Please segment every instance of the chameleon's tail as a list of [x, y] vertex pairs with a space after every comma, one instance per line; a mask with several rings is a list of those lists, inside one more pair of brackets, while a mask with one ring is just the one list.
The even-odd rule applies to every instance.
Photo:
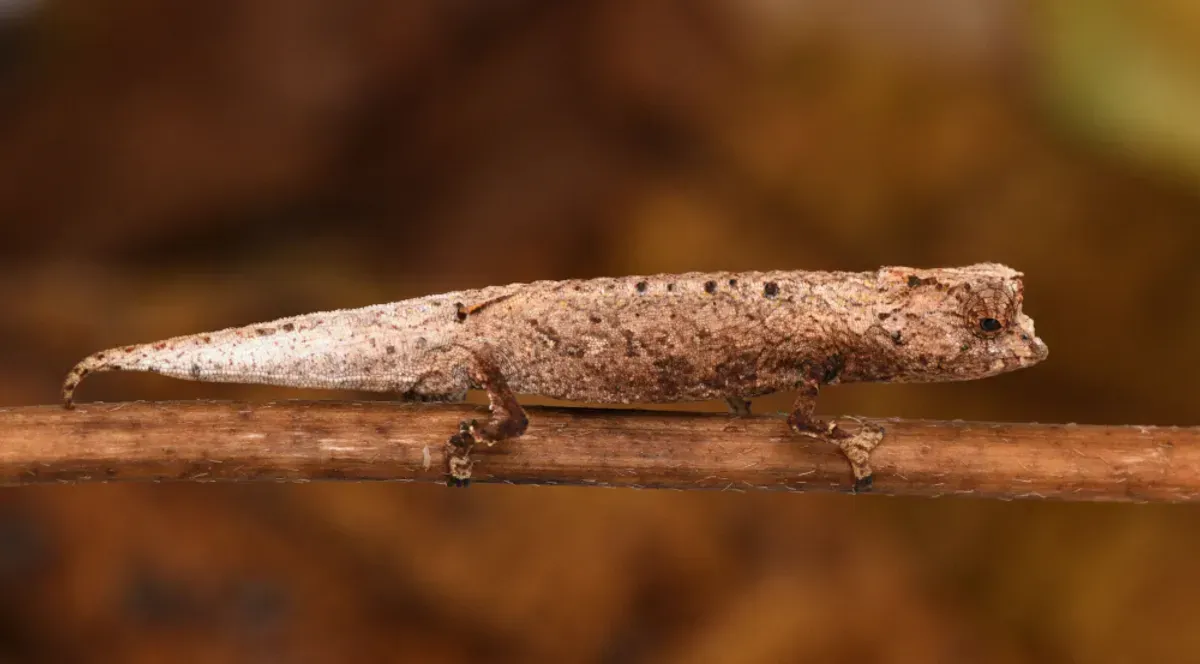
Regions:
[[128, 370], [135, 371], [160, 371], [154, 362], [154, 354], [160, 351], [167, 344], [160, 342], [153, 344], [143, 344], [114, 348], [94, 353], [77, 363], [65, 377], [61, 390], [64, 406], [68, 409], [73, 407], [74, 393], [83, 378], [90, 374], [99, 372]]
[[83, 359], [73, 367], [64, 380], [62, 388], [62, 395], [64, 407], [68, 409], [72, 408], [74, 392], [84, 377], [93, 372], [103, 371], [120, 370], [120, 363], [111, 361], [112, 356], [117, 353], [128, 352], [124, 349], [115, 349], [95, 353]]
[[113, 348], [95, 353], [83, 359], [67, 375], [61, 388], [64, 407], [72, 408], [75, 391], [84, 378], [93, 373], [112, 371], [150, 372], [181, 379], [232, 382], [267, 382], [278, 374], [296, 373], [295, 367], [279, 365], [287, 362], [290, 355], [274, 352], [274, 343], [284, 335], [295, 336], [298, 340], [304, 338], [293, 318], [273, 322], [176, 337], [160, 341]]
[[214, 382], [252, 383], [313, 388], [339, 388], [389, 391], [396, 388], [396, 374], [390, 369], [407, 358], [405, 338], [377, 324], [379, 307], [319, 313], [105, 350], [84, 358], [67, 374], [62, 387], [63, 404], [70, 409], [75, 391], [84, 378], [93, 373], [108, 371], [150, 372], [181, 379]]
[[69, 409], [73, 407], [74, 393], [84, 378], [90, 374], [109, 371], [127, 371], [150, 372], [181, 378], [202, 379], [201, 369], [212, 369], [213, 357], [204, 357], [201, 348], [211, 344], [226, 348], [244, 339], [244, 329], [231, 328], [230, 330], [177, 337], [163, 341], [113, 348], [92, 354], [77, 363], [65, 377], [62, 387], [62, 395], [64, 406]]
[[[75, 391], [86, 376], [97, 372], [119, 371], [152, 372], [172, 377], [195, 380], [222, 380], [218, 373], [227, 362], [233, 367], [232, 357], [240, 351], [240, 357], [247, 357], [250, 353], [244, 347], [251, 345], [265, 327], [259, 325], [177, 337], [161, 341], [113, 348], [95, 353], [78, 362], [67, 375], [62, 386], [62, 397], [65, 408], [72, 409]], [[238, 365], [232, 373], [253, 373], [253, 369]], [[252, 375], [243, 382], [255, 382]]]

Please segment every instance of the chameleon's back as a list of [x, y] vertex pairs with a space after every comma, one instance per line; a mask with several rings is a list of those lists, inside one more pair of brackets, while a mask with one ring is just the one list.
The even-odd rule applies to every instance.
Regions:
[[970, 380], [1028, 366], [1046, 358], [1046, 346], [1033, 334], [1033, 322], [1022, 311], [1021, 274], [1001, 265], [982, 264], [968, 267], [934, 269], [884, 268], [874, 272], [783, 272], [697, 273], [525, 284], [451, 294], [458, 325], [449, 338], [491, 354], [514, 391], [574, 400], [612, 403], [681, 401], [764, 394], [805, 384], [862, 381], [927, 381]]
[[[749, 396], [794, 387], [802, 371], [814, 370], [829, 358], [828, 338], [812, 314], [824, 308], [822, 282], [796, 278], [805, 273], [702, 273], [524, 284], [453, 296], [481, 298], [478, 302], [464, 302], [458, 337], [463, 343], [487, 345], [514, 391], [572, 400], [613, 403], [701, 400], [734, 395]], [[856, 279], [866, 288], [866, 275], [838, 275], [844, 291], [848, 279]]]

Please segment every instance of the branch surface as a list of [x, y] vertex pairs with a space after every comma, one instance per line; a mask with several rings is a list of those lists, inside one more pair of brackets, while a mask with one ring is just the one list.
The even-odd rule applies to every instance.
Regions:
[[[102, 481], [262, 481], [355, 480], [444, 481], [446, 442], [462, 419], [487, 415], [480, 407], [372, 402], [286, 402], [281, 403], [193, 402], [85, 403], [70, 411], [54, 405], [0, 409], [0, 484]], [[474, 481], [725, 490], [848, 490], [852, 482], [847, 462], [832, 445], [790, 433], [781, 416], [732, 417], [724, 414], [530, 407], [530, 428], [524, 438], [474, 450]], [[1191, 501], [1200, 499], [1200, 427], [1103, 426], [866, 419], [885, 428], [885, 438], [872, 456], [876, 493], [932, 496], [962, 494], [1011, 499], [1035, 497], [1088, 500]]]

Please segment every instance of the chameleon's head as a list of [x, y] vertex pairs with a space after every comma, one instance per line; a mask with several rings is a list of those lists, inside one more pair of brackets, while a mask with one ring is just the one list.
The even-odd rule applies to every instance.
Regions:
[[999, 264], [978, 264], [970, 267], [926, 270], [903, 268], [885, 268], [879, 272], [880, 288], [892, 295], [876, 315], [892, 342], [893, 361], [898, 360], [894, 380], [923, 381], [966, 380], [990, 376], [1030, 366], [1048, 357], [1048, 347], [1035, 335], [1033, 319], [1023, 313], [1023, 282], [1021, 273]]

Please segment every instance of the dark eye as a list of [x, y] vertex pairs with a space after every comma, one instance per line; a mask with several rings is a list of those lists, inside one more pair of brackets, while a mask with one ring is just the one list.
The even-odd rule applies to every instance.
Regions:
[[994, 318], [987, 317], [979, 320], [980, 329], [986, 332], [994, 332], [998, 331], [1003, 327], [1000, 321]]

